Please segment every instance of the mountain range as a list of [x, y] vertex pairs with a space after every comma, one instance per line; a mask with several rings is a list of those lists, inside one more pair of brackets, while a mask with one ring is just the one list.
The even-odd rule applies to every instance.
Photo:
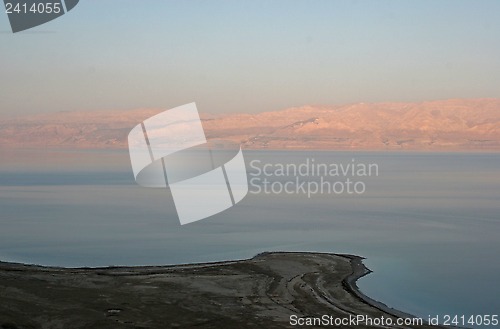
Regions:
[[[452, 99], [447, 100], [412, 103], [395, 102], [367, 103], [327, 106], [302, 106], [277, 111], [252, 114], [201, 114], [203, 125], [208, 139], [222, 139], [237, 142], [247, 149], [321, 149], [344, 150], [401, 150], [500, 151], [500, 99]], [[166, 109], [136, 109], [123, 111], [58, 112], [4, 119], [0, 121], [0, 148], [36, 148], [40, 147], [59, 148], [127, 148], [127, 135], [132, 128], [145, 119]]]

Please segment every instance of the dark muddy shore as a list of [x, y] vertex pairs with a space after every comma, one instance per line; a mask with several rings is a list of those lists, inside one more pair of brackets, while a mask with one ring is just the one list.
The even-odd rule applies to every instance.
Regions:
[[[371, 299], [360, 292], [356, 285], [356, 280], [370, 272], [362, 263], [362, 258], [357, 256], [319, 253], [302, 253], [275, 252], [260, 254], [248, 260], [169, 266], [82, 268], [72, 269], [8, 263], [0, 263], [0, 328], [72, 328], [275, 328], [300, 327], [290, 325], [290, 316], [307, 317], [319, 317], [327, 315], [337, 318], [347, 318], [358, 315], [365, 315], [375, 318], [385, 317], [393, 319], [410, 316]], [[368, 328], [363, 325], [355, 326], [344, 325], [343, 328]], [[424, 326], [400, 326], [406, 328], [431, 328]]]

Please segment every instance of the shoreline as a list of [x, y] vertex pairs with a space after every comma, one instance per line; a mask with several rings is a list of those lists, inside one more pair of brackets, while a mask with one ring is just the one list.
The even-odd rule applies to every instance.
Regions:
[[[140, 328], [158, 328], [165, 327], [167, 320], [171, 327], [198, 326], [209, 328], [221, 326], [252, 328], [256, 325], [271, 328], [286, 328], [292, 313], [306, 318], [327, 314], [337, 317], [362, 314], [371, 317], [410, 318], [414, 316], [392, 308], [363, 294], [356, 284], [358, 280], [371, 272], [363, 263], [363, 257], [345, 254], [306, 252], [265, 252], [248, 259], [220, 261], [216, 262], [158, 266], [127, 266], [64, 268], [4, 262], [0, 262], [0, 290], [4, 296], [5, 305], [0, 305], [0, 328], [3, 324], [12, 325], [8, 328], [81, 328], [103, 328], [113, 323], [116, 328], [126, 328], [133, 323]], [[71, 316], [57, 309], [73, 305]], [[425, 323], [418, 326], [404, 326], [408, 328], [432, 328]], [[54, 320], [47, 323], [47, 318], [56, 319], [58, 324], [50, 325]], [[30, 318], [26, 324], [26, 314]]]
[[369, 274], [374, 273], [364, 265], [363, 261], [364, 257], [353, 255], [347, 255], [352, 256], [351, 261], [351, 266], [353, 267], [353, 271], [352, 275], [345, 279], [343, 282], [350, 291], [366, 303], [373, 307], [377, 308], [382, 311], [386, 313], [390, 314], [396, 317], [409, 318], [416, 317], [413, 315], [405, 312], [391, 307], [380, 301], [374, 299], [364, 294], [357, 285], [358, 280]]

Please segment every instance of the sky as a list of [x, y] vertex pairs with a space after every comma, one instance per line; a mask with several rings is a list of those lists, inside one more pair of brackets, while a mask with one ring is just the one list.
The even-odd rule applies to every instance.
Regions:
[[340, 104], [360, 102], [405, 101], [415, 102], [438, 99], [500, 97], [500, 0], [414, 0], [316, 1], [296, 0], [242, 1], [86, 0], [82, 0], [74, 9], [62, 17], [24, 32], [12, 34], [6, 14], [0, 12], [0, 116], [18, 115], [59, 111], [149, 108], [169, 108], [196, 101], [201, 112], [262, 112], [309, 104]]

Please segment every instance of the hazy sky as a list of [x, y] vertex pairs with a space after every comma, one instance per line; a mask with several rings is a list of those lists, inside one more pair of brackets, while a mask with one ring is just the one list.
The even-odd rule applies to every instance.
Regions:
[[195, 101], [202, 112], [258, 112], [308, 104], [331, 104], [380, 101], [414, 101], [451, 98], [500, 97], [500, 1], [421, 0], [409, 1], [319, 1], [270, 0], [266, 1], [227, 1], [81, 0], [79, 5], [63, 17], [26, 32], [11, 34], [6, 14], [0, 12], [0, 115], [68, 110], [123, 109], [142, 107], [167, 108]]

